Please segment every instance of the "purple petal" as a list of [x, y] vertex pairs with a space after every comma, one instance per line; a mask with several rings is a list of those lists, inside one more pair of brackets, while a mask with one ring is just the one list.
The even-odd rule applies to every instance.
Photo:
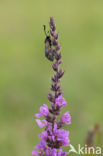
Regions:
[[57, 99], [56, 97], [56, 105], [60, 107], [66, 106], [67, 104], [65, 99], [60, 95]]
[[45, 123], [41, 123], [43, 122], [39, 119], [36, 119], [36, 123], [37, 121], [38, 126], [42, 128], [43, 127], [47, 125]]
[[67, 112], [63, 114], [61, 118], [60, 122], [67, 124], [65, 125], [70, 125], [71, 123], [71, 114], [70, 116], [69, 112]]
[[40, 118], [41, 116], [41, 114], [35, 114], [35, 117]]
[[40, 155], [40, 153], [35, 150], [33, 150], [32, 153], [32, 155]]
[[49, 110], [47, 105], [45, 104], [41, 107], [40, 108], [40, 112], [41, 116], [45, 116], [45, 117], [49, 115]]

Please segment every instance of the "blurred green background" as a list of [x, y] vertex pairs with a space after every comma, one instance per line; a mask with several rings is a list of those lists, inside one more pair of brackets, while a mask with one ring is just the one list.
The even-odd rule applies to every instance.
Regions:
[[[50, 105], [47, 98], [50, 86], [50, 78], [53, 74], [50, 62], [44, 57], [44, 42], [45, 36], [43, 30], [43, 24], [48, 25], [50, 16], [54, 17], [59, 35], [59, 41], [62, 47], [61, 51], [63, 58], [63, 63], [62, 67], [65, 71], [65, 75], [62, 80], [62, 87], [64, 91], [64, 96], [69, 104], [64, 110], [69, 110], [72, 117], [72, 124], [66, 128], [70, 131], [70, 136], [71, 144], [77, 147], [77, 143], [84, 145], [88, 130], [96, 123], [100, 124], [102, 128], [103, 121], [103, 1], [88, 0], [82, 1], [83, 0], [62, 1], [58, 0], [54, 1], [43, 0], [45, 1], [37, 0], [0, 0], [0, 156], [30, 156], [32, 150], [36, 143], [39, 143], [38, 134], [42, 130], [36, 125], [34, 114], [39, 112], [39, 107], [45, 103]], [[69, 148], [65, 148], [66, 152]]]

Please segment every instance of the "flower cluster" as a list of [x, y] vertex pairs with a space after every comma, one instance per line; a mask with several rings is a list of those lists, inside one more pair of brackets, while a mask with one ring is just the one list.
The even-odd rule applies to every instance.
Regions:
[[[56, 31], [56, 26], [53, 18], [50, 18], [50, 31], [52, 42], [53, 47], [54, 47], [52, 52], [54, 53], [55, 59], [56, 60], [52, 66], [52, 67], [55, 72], [54, 76], [51, 78], [52, 82], [51, 87], [51, 91], [53, 91], [48, 94], [48, 98], [51, 103], [51, 108], [47, 108], [49, 107], [45, 104], [41, 107], [40, 108], [40, 113], [35, 115], [37, 119], [36, 120], [37, 123], [40, 128], [45, 127], [45, 131], [44, 131], [39, 135], [41, 142], [40, 140], [40, 144], [37, 144], [35, 148], [32, 152], [32, 155], [43, 156], [66, 156], [67, 154], [67, 152], [63, 152], [62, 150], [62, 146], [68, 146], [70, 142], [69, 137], [69, 131], [62, 129], [62, 128], [64, 124], [69, 125], [71, 124], [71, 117], [68, 111], [62, 115], [60, 119], [58, 121], [57, 117], [60, 113], [62, 108], [66, 106], [67, 104], [66, 100], [63, 98], [62, 94], [63, 94], [62, 90], [60, 86], [60, 80], [64, 74], [64, 71], [60, 69], [59, 70], [59, 66], [62, 62], [62, 57], [60, 53], [59, 52], [60, 48], [60, 44], [58, 42], [58, 34]], [[43, 121], [42, 119], [41, 121], [40, 117], [44, 117]]]

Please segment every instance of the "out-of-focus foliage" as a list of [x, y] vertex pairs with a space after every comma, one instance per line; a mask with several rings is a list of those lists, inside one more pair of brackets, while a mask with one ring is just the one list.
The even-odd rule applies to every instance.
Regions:
[[86, 144], [87, 148], [87, 153], [89, 153], [84, 155], [87, 156], [93, 156], [94, 154], [94, 156], [103, 154], [101, 153], [102, 151], [102, 135], [100, 126], [97, 124], [92, 128], [92, 129], [88, 131], [88, 133], [85, 144]]
[[[0, 3], [0, 156], [30, 156], [33, 148], [39, 141], [37, 134], [41, 131], [36, 124], [34, 120], [34, 114], [39, 111], [39, 108], [43, 103], [50, 104], [47, 99], [47, 95], [50, 87], [50, 78], [53, 73], [52, 71], [51, 64], [44, 56], [44, 40], [45, 36], [43, 30], [43, 26], [44, 24], [48, 25], [49, 17], [53, 16], [57, 25], [57, 29], [60, 36], [59, 38], [62, 47], [63, 67], [65, 71], [65, 75], [62, 81], [62, 87], [64, 91], [64, 96], [69, 104], [65, 109], [65, 110], [69, 109], [72, 117], [72, 125], [65, 127], [70, 130], [70, 134], [71, 144], [77, 147], [77, 144], [84, 144], [85, 137], [89, 128], [96, 123], [99, 123], [102, 127], [103, 109], [103, 1], [82, 1], [72, 0], [65, 1], [55, 0], [57, 1], [39, 0], [8, 0], [1, 0]], [[63, 150], [68, 151], [68, 146]]]

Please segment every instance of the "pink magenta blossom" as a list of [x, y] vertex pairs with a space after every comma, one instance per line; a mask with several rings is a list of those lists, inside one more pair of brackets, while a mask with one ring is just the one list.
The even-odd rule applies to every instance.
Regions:
[[40, 106], [40, 114], [38, 114], [34, 115], [38, 118], [43, 117], [41, 116], [47, 117], [45, 116], [49, 116], [49, 112], [48, 107], [45, 103], [41, 108]]
[[67, 112], [63, 114], [60, 120], [61, 123], [65, 123], [66, 125], [70, 125], [71, 123], [71, 115]]
[[66, 106], [67, 105], [66, 101], [62, 96], [61, 94], [57, 99], [56, 97], [56, 105], [60, 107]]

